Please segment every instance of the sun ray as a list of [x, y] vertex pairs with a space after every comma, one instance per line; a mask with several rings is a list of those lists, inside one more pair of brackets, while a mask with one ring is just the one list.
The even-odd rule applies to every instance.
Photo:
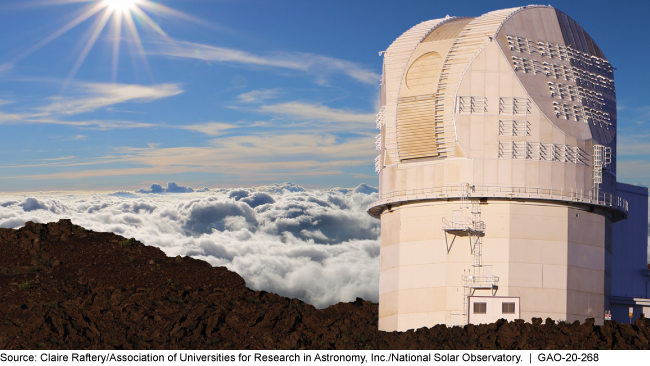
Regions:
[[64, 4], [90, 2], [94, 2], [97, 0], [46, 0], [32, 1], [24, 0], [11, 5], [7, 4], [7, 6], [3, 5], [0, 9], [5, 9], [10, 8], [14, 9], [31, 8], [41, 6], [62, 5]]
[[125, 22], [126, 22], [129, 30], [138, 50], [147, 71], [150, 75], [153, 78], [150, 66], [146, 57], [146, 53], [144, 49], [140, 38], [134, 21], [130, 12], [124, 12], [123, 14]]
[[38, 43], [16, 57], [12, 59], [11, 63], [15, 63], [25, 57], [44, 46], [56, 39], [74, 27], [92, 16], [107, 7], [104, 3], [98, 3], [70, 22]]
[[153, 20], [136, 5], [135, 4], [131, 10], [131, 11], [141, 18], [152, 28], [157, 31], [161, 35], [166, 37], [167, 35]]
[[95, 43], [101, 32], [105, 27], [108, 21], [113, 13], [108, 10], [105, 10], [101, 19], [96, 26], [91, 36], [78, 59], [64, 84], [64, 90], [77, 72], [83, 62]]
[[40, 1], [24, 1], [24, 5], [29, 6], [37, 6], [56, 5], [85, 2], [92, 2], [95, 0], [42, 0]]
[[114, 27], [113, 44], [113, 52], [112, 73], [112, 82], [116, 82], [117, 78], [119, 60], [119, 56], [121, 37], [122, 17], [117, 15], [113, 17], [114, 21], [113, 25]]
[[137, 2], [139, 6], [147, 8], [155, 12], [159, 12], [168, 14], [176, 17], [182, 19], [186, 20], [206, 26], [212, 28], [216, 26], [211, 23], [192, 16], [176, 10], [170, 8], [161, 4], [157, 3], [147, 0], [141, 0]]

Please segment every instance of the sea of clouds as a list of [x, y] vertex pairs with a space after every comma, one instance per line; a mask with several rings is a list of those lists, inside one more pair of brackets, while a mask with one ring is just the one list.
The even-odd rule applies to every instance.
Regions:
[[157, 246], [169, 256], [189, 256], [207, 261], [216, 266], [224, 266], [242, 276], [251, 289], [274, 292], [284, 296], [299, 298], [320, 308], [343, 301], [347, 302], [359, 297], [378, 302], [380, 221], [369, 216], [365, 211], [367, 205], [378, 199], [377, 189], [364, 184], [352, 189], [339, 188], [309, 191], [290, 183], [276, 184], [262, 187], [212, 190], [205, 188], [197, 190], [170, 182], [166, 188], [158, 184], [132, 192], [117, 192], [109, 194], [63, 195], [28, 195], [0, 196], [0, 228], [20, 228], [28, 221], [46, 223], [65, 218], [88, 229], [115, 233], [127, 237], [133, 237], [147, 245]]

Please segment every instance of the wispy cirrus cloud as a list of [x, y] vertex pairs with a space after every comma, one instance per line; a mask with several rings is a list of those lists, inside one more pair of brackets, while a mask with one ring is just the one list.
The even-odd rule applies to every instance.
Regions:
[[41, 114], [36, 114], [14, 113], [7, 113], [0, 111], [0, 123], [15, 122], [23, 120], [23, 119], [31, 117], [40, 115]]
[[13, 69], [13, 64], [10, 63], [0, 64], [0, 74], [2, 73], [10, 70]]
[[380, 77], [377, 73], [354, 62], [316, 54], [304, 53], [275, 52], [264, 55], [259, 55], [240, 50], [185, 41], [156, 42], [148, 53], [183, 58], [198, 59], [206, 61], [253, 65], [305, 71], [317, 75], [321, 82], [324, 75], [339, 74], [346, 75], [360, 82], [374, 85], [379, 82]]
[[263, 113], [276, 114], [309, 121], [330, 122], [367, 123], [370, 125], [375, 119], [375, 114], [369, 113], [360, 113], [347, 110], [337, 109], [333, 109], [329, 107], [318, 104], [310, 104], [298, 102], [290, 102], [281, 104], [267, 105], [263, 105], [258, 108], [258, 111]]
[[65, 157], [54, 158], [44, 159], [40, 159], [43, 161], [55, 161], [68, 160], [76, 158], [76, 156], [67, 156]]
[[[73, 96], [59, 96], [47, 98], [48, 103], [44, 106], [36, 107], [12, 113], [0, 112], [0, 124], [14, 124], [18, 123], [37, 124], [54, 124], [104, 130], [119, 128], [145, 128], [157, 126], [153, 123], [105, 119], [94, 119], [70, 121], [65, 119], [68, 116], [92, 112], [98, 109], [122, 103], [146, 103], [184, 93], [178, 84], [161, 84], [149, 86], [130, 84], [100, 83], [77, 83], [72, 86]], [[88, 137], [80, 134], [74, 138], [80, 140]], [[0, 106], [11, 103], [0, 100]]]
[[272, 99], [277, 97], [281, 94], [280, 89], [276, 88], [274, 89], [265, 89], [255, 90], [248, 92], [240, 94], [237, 98], [242, 102], [247, 103], [255, 103], [263, 101], [268, 99]]
[[183, 91], [178, 84], [161, 84], [149, 86], [130, 84], [88, 83], [80, 83], [75, 85], [84, 95], [90, 94], [90, 97], [51, 97], [52, 103], [51, 104], [38, 108], [43, 112], [49, 115], [55, 114], [60, 115], [71, 115], [94, 111], [100, 108], [122, 103], [131, 102], [148, 102], [176, 95], [182, 93]]
[[239, 127], [239, 126], [232, 124], [216, 122], [208, 122], [208, 123], [188, 125], [174, 126], [181, 129], [192, 131], [200, 132], [210, 136], [218, 136], [223, 134], [225, 130], [231, 129]]
[[[350, 139], [342, 139], [332, 134], [285, 134], [283, 135], [249, 135], [212, 139], [210, 145], [199, 147], [179, 147], [161, 148], [155, 145], [144, 148], [123, 147], [117, 148], [109, 155], [97, 158], [80, 160], [76, 159], [49, 162], [43, 165], [60, 167], [59, 173], [34, 174], [6, 177], [17, 179], [80, 179], [93, 177], [198, 172], [219, 173], [232, 178], [247, 179], [253, 181], [265, 181], [302, 176], [342, 174], [345, 167], [370, 166], [375, 153], [372, 138], [366, 136]], [[120, 169], [104, 168], [108, 165], [117, 163], [123, 165]], [[32, 164], [28, 166], [0, 166], [0, 168], [18, 168], [40, 166]], [[86, 166], [93, 168], [81, 171], [73, 167]]]
[[[42, 117], [42, 115], [37, 115], [35, 116], [25, 116], [13, 121], [16, 122], [18, 121], [26, 123], [45, 124], [54, 124], [81, 127], [88, 129], [105, 130], [120, 128], [118, 129], [144, 128], [155, 127], [159, 125], [150, 123], [114, 120], [101, 120], [97, 119], [77, 121], [68, 121], [53, 117]], [[3, 121], [0, 117], [0, 123]]]

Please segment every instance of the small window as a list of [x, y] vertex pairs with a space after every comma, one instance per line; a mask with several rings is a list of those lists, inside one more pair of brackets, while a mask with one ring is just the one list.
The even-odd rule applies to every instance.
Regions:
[[477, 314], [486, 314], [486, 303], [484, 302], [475, 302], [474, 305], [474, 313]]
[[515, 303], [513, 302], [503, 302], [502, 305], [502, 313], [505, 314], [514, 314], [515, 312]]

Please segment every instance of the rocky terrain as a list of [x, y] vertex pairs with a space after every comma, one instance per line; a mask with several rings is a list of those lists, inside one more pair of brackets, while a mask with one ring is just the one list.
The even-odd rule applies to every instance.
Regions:
[[650, 336], [650, 322], [638, 319], [633, 325], [608, 322], [603, 326], [595, 326], [592, 321], [556, 324], [550, 320], [535, 319], [532, 323], [499, 321], [493, 324], [450, 328], [442, 326], [400, 333], [377, 331], [378, 305], [359, 299], [351, 303], [340, 303], [321, 310], [296, 299], [288, 299], [269, 292], [249, 290], [240, 276], [222, 267], [213, 267], [205, 262], [186, 257], [169, 258], [159, 249], [114, 234], [89, 231], [66, 220], [40, 225], [28, 221], [20, 230], [0, 229], [0, 349], [647, 349]]

